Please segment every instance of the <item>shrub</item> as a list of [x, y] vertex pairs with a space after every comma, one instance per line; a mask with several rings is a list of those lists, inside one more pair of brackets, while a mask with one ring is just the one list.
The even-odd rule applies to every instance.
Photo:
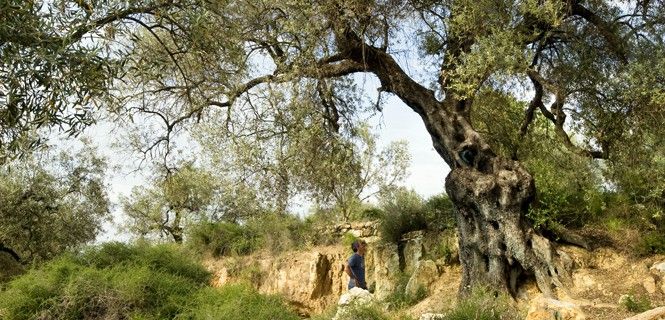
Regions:
[[427, 225], [429, 230], [437, 230], [437, 231], [454, 229], [456, 226], [454, 207], [452, 202], [448, 196], [444, 193], [430, 197], [424, 204], [424, 208], [426, 217]]
[[426, 287], [422, 286], [418, 287], [415, 293], [412, 294], [406, 291], [406, 286], [410, 278], [408, 274], [401, 272], [397, 277], [397, 282], [394, 291], [384, 299], [390, 310], [397, 310], [412, 306], [426, 298], [428, 294]]
[[283, 252], [304, 245], [313, 243], [316, 236], [311, 223], [305, 222], [297, 217], [292, 215], [267, 214], [248, 221], [248, 226], [252, 228], [261, 236], [260, 241], [260, 247], [274, 253]]
[[33, 318], [56, 319], [129, 318], [162, 319], [175, 317], [187, 303], [188, 296], [208, 284], [210, 274], [199, 264], [189, 259], [186, 254], [166, 245], [151, 247], [142, 245], [134, 246], [114, 243], [90, 249], [80, 254], [65, 255], [46, 264], [42, 268], [33, 270], [9, 283], [6, 291], [0, 292], [0, 309], [4, 309], [5, 319], [28, 319]]
[[661, 232], [656, 232], [648, 233], [642, 238], [638, 244], [638, 253], [642, 255], [657, 254], [661, 254], [665, 253], [665, 235]]
[[651, 304], [648, 298], [643, 296], [639, 297], [636, 297], [632, 294], [624, 296], [620, 303], [630, 312], [637, 313], [641, 313], [647, 311], [652, 308]]
[[427, 219], [422, 198], [413, 190], [398, 189], [394, 194], [386, 196], [382, 200], [382, 206], [385, 213], [380, 221], [379, 231], [383, 240], [387, 242], [398, 243], [404, 234], [413, 231], [426, 229], [427, 225]]
[[261, 295], [257, 291], [247, 284], [235, 284], [226, 286], [219, 288], [206, 288], [201, 290], [194, 295], [188, 309], [175, 319], [189, 319], [193, 320], [204, 319], [216, 319], [241, 320], [248, 319], [267, 319], [294, 320], [299, 319], [298, 315], [288, 308], [279, 296], [265, 295]]
[[458, 302], [456, 306], [445, 315], [444, 320], [467, 320], [471, 319], [478, 320], [517, 320], [521, 318], [517, 310], [510, 304], [510, 298], [503, 296], [496, 296], [483, 288], [477, 288], [465, 299]]
[[375, 305], [355, 305], [348, 308], [343, 314], [336, 318], [338, 320], [390, 320], [391, 318], [387, 315]]
[[187, 241], [189, 246], [199, 253], [208, 253], [215, 257], [233, 255], [246, 255], [252, 253], [260, 247], [261, 239], [260, 233], [253, 226], [243, 225], [227, 222], [202, 222], [192, 227]]

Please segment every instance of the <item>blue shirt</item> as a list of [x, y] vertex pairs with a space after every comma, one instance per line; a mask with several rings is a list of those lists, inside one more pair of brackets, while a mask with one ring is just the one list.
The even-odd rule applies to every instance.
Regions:
[[[364, 257], [356, 253], [354, 253], [348, 260], [348, 265], [350, 266], [352, 273], [359, 281], [359, 286], [364, 289], [367, 289], [365, 278], [365, 262]], [[348, 289], [355, 287], [355, 282], [353, 277], [351, 277], [348, 285]]]

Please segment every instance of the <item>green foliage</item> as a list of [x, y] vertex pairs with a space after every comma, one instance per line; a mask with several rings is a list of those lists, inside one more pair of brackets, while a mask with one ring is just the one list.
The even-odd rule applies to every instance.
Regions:
[[317, 234], [313, 228], [312, 224], [297, 217], [289, 214], [284, 215], [276, 214], [268, 214], [251, 219], [246, 223], [251, 227], [261, 236], [261, 248], [265, 249], [273, 253], [277, 253], [300, 248], [317, 242]]
[[343, 320], [390, 320], [391, 318], [383, 311], [376, 305], [365, 305], [358, 304], [351, 306], [339, 317], [336, 319]]
[[[106, 97], [120, 65], [115, 54], [105, 46], [110, 37], [89, 26], [85, 11], [71, 4], [67, 5], [62, 1], [54, 1], [47, 3], [13, 0], [2, 0], [0, 4], [2, 15], [0, 26], [0, 118], [0, 165], [17, 154], [21, 154], [45, 143], [42, 136], [46, 131], [38, 131], [39, 128], [55, 128], [74, 136], [94, 122], [93, 115], [100, 106], [100, 100]], [[103, 6], [95, 13], [101, 15], [110, 14], [110, 7]], [[62, 3], [62, 10], [58, 10], [56, 3]], [[88, 41], [92, 36], [98, 41]], [[127, 15], [114, 12], [120, 16]]]
[[179, 320], [189, 319], [193, 320], [218, 319], [239, 320], [246, 319], [265, 319], [296, 320], [301, 318], [296, 313], [287, 307], [282, 299], [277, 296], [269, 296], [261, 295], [249, 285], [245, 284], [235, 284], [222, 287], [218, 289], [208, 288], [201, 290], [194, 295], [186, 311], [174, 318]]
[[349, 232], [346, 232], [342, 237], [342, 243], [343, 247], [348, 248], [350, 249], [348, 250], [352, 250], [351, 247], [354, 242], [358, 240], [358, 237], [357, 237], [353, 234]]
[[187, 242], [188, 246], [200, 253], [208, 253], [215, 257], [234, 255], [244, 255], [249, 254], [255, 251], [260, 247], [262, 235], [257, 230], [250, 226], [227, 222], [201, 222], [191, 227]]
[[484, 289], [477, 288], [467, 297], [458, 302], [454, 308], [446, 312], [444, 318], [446, 320], [515, 320], [522, 319], [516, 309], [511, 304], [511, 298], [502, 295], [497, 296]]
[[414, 191], [402, 189], [398, 189], [393, 193], [389, 195], [384, 195], [381, 201], [381, 206], [385, 214], [380, 221], [379, 232], [384, 241], [396, 243], [399, 242], [403, 234], [413, 231], [426, 229], [427, 225], [427, 218], [422, 198]]
[[661, 254], [665, 254], [665, 236], [662, 231], [657, 231], [655, 232], [650, 232], [644, 235], [640, 240], [637, 246], [638, 253], [642, 255]]
[[26, 264], [47, 260], [65, 251], [94, 240], [107, 218], [110, 205], [105, 185], [105, 176], [106, 164], [104, 159], [97, 156], [95, 149], [85, 145], [80, 151], [69, 150], [70, 154], [63, 152], [54, 157], [36, 153], [34, 157], [27, 157], [19, 162], [11, 162], [0, 168], [0, 245], [9, 248], [18, 254], [22, 263]]
[[302, 248], [306, 246], [321, 244], [330, 244], [331, 240], [321, 235], [313, 221], [308, 219], [304, 220], [292, 215], [282, 215], [269, 213], [260, 216], [256, 216], [241, 224], [228, 222], [212, 222], [206, 221], [193, 225], [188, 236], [188, 245], [201, 253], [208, 253], [214, 256], [245, 255], [260, 250], [265, 250], [272, 253], [277, 253]]
[[631, 294], [624, 296], [624, 297], [621, 303], [628, 311], [635, 313], [641, 313], [649, 310], [652, 308], [651, 303], [648, 298], [649, 297], [643, 296], [637, 297]]
[[91, 248], [79, 254], [65, 255], [46, 264], [40, 269], [31, 270], [26, 274], [11, 281], [6, 290], [0, 293], [0, 309], [4, 309], [6, 319], [30, 319], [37, 318], [70, 319], [105, 318], [104, 317], [157, 319], [172, 318], [179, 314], [187, 304], [191, 295], [208, 283], [210, 275], [200, 264], [192, 260], [187, 253], [166, 245], [151, 247], [144, 245], [131, 246], [118, 243], [113, 243]]
[[426, 216], [427, 226], [428, 230], [438, 230], [438, 231], [455, 229], [456, 225], [456, 218], [453, 204], [449, 197], [444, 193], [432, 196], [424, 202], [424, 208]]
[[217, 182], [209, 171], [196, 167], [190, 163], [185, 163], [179, 168], [154, 177], [149, 186], [140, 186], [133, 188], [131, 197], [123, 197], [121, 201], [123, 210], [128, 217], [126, 228], [132, 233], [142, 236], [168, 236], [178, 243], [182, 242], [186, 227], [193, 221], [202, 219], [213, 215], [213, 201], [218, 190]]
[[390, 310], [400, 310], [414, 305], [426, 298], [428, 294], [427, 288], [423, 286], [419, 286], [414, 293], [408, 292], [405, 290], [411, 275], [401, 272], [397, 276], [397, 281], [395, 284], [395, 288], [384, 300]]

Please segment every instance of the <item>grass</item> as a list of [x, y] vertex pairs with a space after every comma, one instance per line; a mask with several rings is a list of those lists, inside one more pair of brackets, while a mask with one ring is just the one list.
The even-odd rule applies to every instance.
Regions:
[[211, 319], [209, 315], [216, 314], [224, 315], [223, 319], [270, 319], [271, 315], [276, 315], [280, 319], [299, 319], [278, 297], [261, 295], [248, 285], [237, 285], [218, 289], [209, 287], [210, 275], [199, 262], [191, 258], [191, 254], [174, 245], [130, 245], [118, 243], [112, 243], [88, 249], [81, 253], [65, 255], [12, 280], [0, 294], [0, 317], [7, 320], [22, 319]]
[[477, 288], [465, 299], [461, 300], [454, 308], [445, 313], [444, 320], [515, 320], [522, 319], [518, 312], [511, 303], [510, 298], [502, 295], [496, 296], [489, 291], [482, 288]]
[[647, 297], [643, 296], [637, 297], [632, 294], [628, 294], [620, 303], [630, 312], [637, 313], [641, 313], [649, 310], [652, 308], [651, 303]]

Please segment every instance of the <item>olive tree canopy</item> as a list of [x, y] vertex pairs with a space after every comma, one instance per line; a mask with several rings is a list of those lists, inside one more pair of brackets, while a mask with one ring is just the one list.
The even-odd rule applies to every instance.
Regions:
[[[50, 1], [26, 16], [48, 20], [49, 7], [64, 6], [64, 14], [75, 18], [65, 24], [72, 32], [55, 35], [73, 41], [65, 48], [100, 48], [110, 40], [115, 54], [95, 54], [96, 59], [118, 62], [111, 73], [99, 74], [98, 80], [111, 83], [112, 105], [119, 115], [142, 115], [152, 118], [162, 133], [144, 140], [147, 149], [169, 144], [172, 135], [213, 114], [220, 114], [230, 136], [244, 131], [253, 118], [268, 123], [318, 124], [323, 129], [308, 137], [325, 149], [335, 136], [352, 136], [360, 114], [383, 107], [382, 96], [394, 95], [421, 117], [436, 150], [452, 170], [444, 184], [456, 207], [463, 270], [462, 291], [480, 283], [515, 293], [517, 278], [523, 271], [534, 275], [542, 292], [551, 295], [554, 287], [566, 287], [567, 267], [547, 239], [537, 234], [523, 218], [535, 194], [534, 180], [520, 162], [517, 152], [496, 152], [471, 121], [474, 112], [503, 107], [501, 101], [524, 100], [524, 118], [518, 123], [520, 137], [528, 136], [535, 117], [546, 119], [566, 148], [586, 158], [611, 158], [623, 141], [640, 141], [662, 136], [657, 127], [663, 117], [665, 74], [664, 34], [665, 8], [661, 1], [501, 0], [307, 1], [295, 0], [148, 0], [140, 1]], [[1, 49], [22, 44], [3, 35]], [[1, 111], [10, 113], [14, 105], [5, 98]], [[279, 135], [281, 131], [261, 128], [261, 133]], [[37, 86], [28, 96], [48, 92]], [[487, 99], [488, 95], [507, 97], [511, 99]], [[12, 92], [3, 81], [2, 93]], [[362, 73], [375, 80], [364, 83]], [[18, 110], [31, 110], [29, 103]], [[107, 31], [106, 41], [98, 35]]]

